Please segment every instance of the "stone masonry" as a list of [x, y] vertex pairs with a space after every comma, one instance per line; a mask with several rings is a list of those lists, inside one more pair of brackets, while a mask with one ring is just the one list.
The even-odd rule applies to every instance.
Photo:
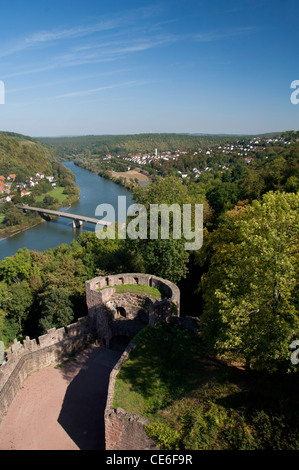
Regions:
[[[154, 326], [165, 321], [173, 315], [180, 316], [180, 292], [177, 286], [171, 282], [155, 276], [147, 274], [130, 273], [98, 277], [86, 282], [86, 299], [91, 326], [95, 332], [99, 343], [109, 347], [112, 338], [119, 335], [126, 336], [131, 339], [147, 324]], [[161, 298], [154, 300], [149, 295], [130, 292], [119, 294], [116, 293], [115, 285], [136, 284], [158, 288], [162, 293]]]
[[113, 369], [110, 376], [106, 407], [104, 416], [105, 422], [105, 450], [152, 450], [156, 449], [156, 445], [147, 435], [145, 431], [145, 427], [148, 423], [147, 420], [139, 416], [126, 413], [122, 408], [113, 409], [113, 400], [115, 381], [117, 375], [123, 364], [128, 357], [130, 353], [135, 347], [134, 343], [130, 343]]
[[26, 338], [22, 344], [15, 339], [14, 343], [5, 351], [6, 355], [6, 362], [1, 365], [0, 370], [0, 422], [8, 410], [14, 398], [23, 385], [27, 377], [33, 373], [57, 361], [62, 361], [68, 358], [70, 354], [83, 349], [91, 339], [89, 321], [88, 317], [83, 317], [73, 324], [59, 329], [54, 328], [49, 330], [46, 334], [34, 339]]

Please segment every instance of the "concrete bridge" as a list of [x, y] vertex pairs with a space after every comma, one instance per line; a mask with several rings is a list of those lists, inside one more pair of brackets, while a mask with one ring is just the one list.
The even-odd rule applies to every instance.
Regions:
[[15, 206], [20, 209], [24, 210], [25, 212], [28, 210], [37, 212], [41, 214], [46, 214], [68, 218], [73, 220], [73, 228], [80, 228], [83, 224], [83, 222], [88, 222], [94, 224], [100, 224], [106, 226], [112, 225], [111, 224], [111, 222], [102, 222], [102, 221], [95, 218], [83, 216], [77, 214], [73, 214], [66, 212], [58, 211], [47, 209], [34, 207], [26, 205], [16, 204]]

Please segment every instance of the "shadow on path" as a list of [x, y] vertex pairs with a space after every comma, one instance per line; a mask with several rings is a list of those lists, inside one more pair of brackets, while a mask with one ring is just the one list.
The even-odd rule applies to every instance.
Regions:
[[104, 415], [107, 397], [110, 373], [112, 369], [119, 359], [126, 346], [121, 343], [116, 343], [112, 349], [106, 349], [102, 347], [93, 346], [84, 351], [79, 355], [75, 359], [61, 366], [61, 371], [65, 376], [66, 380], [69, 376], [74, 376], [67, 389], [58, 419], [58, 422], [80, 450], [105, 450], [105, 438]]

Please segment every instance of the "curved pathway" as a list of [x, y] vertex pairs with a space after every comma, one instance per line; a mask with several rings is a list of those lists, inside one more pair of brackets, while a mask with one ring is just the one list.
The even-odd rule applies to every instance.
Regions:
[[110, 372], [120, 357], [123, 349], [109, 350], [96, 346], [92, 346], [80, 353], [74, 359], [55, 368], [55, 364], [43, 369], [27, 378], [22, 389], [18, 393], [0, 425], [0, 450], [101, 450], [105, 448], [104, 416]]

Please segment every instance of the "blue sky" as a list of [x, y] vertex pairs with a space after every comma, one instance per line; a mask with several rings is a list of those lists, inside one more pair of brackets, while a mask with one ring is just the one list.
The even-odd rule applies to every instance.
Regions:
[[254, 134], [266, 132], [299, 129], [299, 106], [291, 103], [291, 82], [299, 79], [298, 43], [299, 37], [298, 19], [299, 7], [298, 0], [162, 0], [158, 1], [126, 0], [38, 0], [11, 0], [0, 5], [0, 79], [5, 85], [5, 104], [0, 106], [0, 129], [35, 136], [43, 136], [169, 132]]

